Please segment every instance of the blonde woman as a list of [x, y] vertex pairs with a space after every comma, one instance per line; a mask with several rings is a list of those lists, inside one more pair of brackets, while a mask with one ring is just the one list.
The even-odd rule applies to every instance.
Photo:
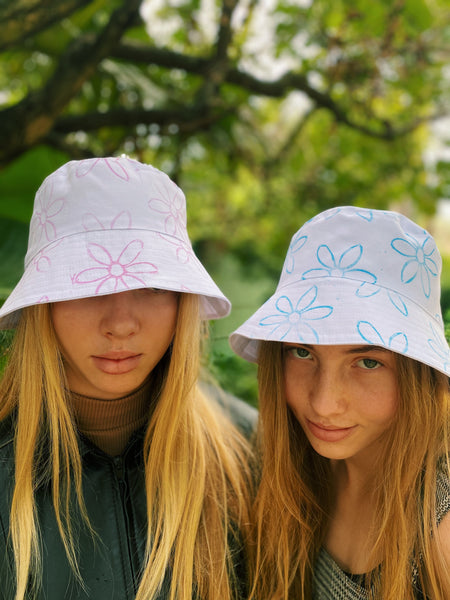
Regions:
[[199, 388], [199, 357], [205, 319], [224, 317], [230, 305], [193, 253], [186, 229], [185, 195], [163, 172], [125, 157], [68, 162], [47, 178], [36, 195], [24, 275], [0, 311], [0, 328], [16, 328], [0, 390], [0, 598], [6, 600], [42, 599], [173, 600], [233, 600], [245, 593], [245, 571], [242, 528], [247, 524], [247, 447], [243, 437], [227, 418], [225, 411], [237, 420], [244, 432], [251, 429], [251, 410], [230, 398], [225, 409]]
[[276, 293], [231, 336], [231, 345], [241, 357], [259, 364], [260, 409], [259, 445], [263, 463], [255, 511], [254, 585], [251, 597], [256, 599], [373, 600], [409, 600], [423, 598], [446, 600], [450, 597], [450, 483], [449, 460], [449, 391], [450, 355], [441, 317], [439, 275], [442, 261], [431, 235], [404, 216], [393, 212], [344, 207], [324, 211], [303, 226], [292, 238]]

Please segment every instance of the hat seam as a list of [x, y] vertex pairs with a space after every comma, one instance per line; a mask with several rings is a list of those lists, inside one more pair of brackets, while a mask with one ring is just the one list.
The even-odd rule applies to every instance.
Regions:
[[46, 245], [42, 247], [28, 260], [24, 264], [26, 270], [36, 257], [52, 246], [66, 239], [85, 234], [96, 233], [100, 233], [102, 232], [107, 233], [123, 231], [129, 232], [140, 231], [148, 233], [153, 233], [161, 236], [165, 236], [181, 242], [192, 249], [192, 245], [187, 243], [185, 240], [172, 234], [152, 229], [147, 229], [123, 227], [118, 227], [113, 229], [92, 229], [78, 232], [62, 236], [51, 241]]
[[[355, 282], [363, 284], [368, 282], [359, 279], [342, 276], [343, 277], [324, 276], [322, 277], [315, 277], [298, 279], [284, 286], [280, 286], [274, 293], [272, 297], [283, 290], [299, 284], [299, 282], [311, 282], [319, 280], [338, 281], [347, 280], [345, 281]], [[370, 284], [386, 291], [389, 291], [397, 294], [403, 298], [407, 299], [417, 307], [424, 312], [437, 323], [440, 323], [436, 316], [429, 311], [429, 309], [420, 304], [408, 295], [402, 292], [393, 289], [381, 284]]]

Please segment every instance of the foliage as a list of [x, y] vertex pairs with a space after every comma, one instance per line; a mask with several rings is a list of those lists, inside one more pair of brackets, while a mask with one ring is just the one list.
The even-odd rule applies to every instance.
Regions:
[[[196, 250], [238, 308], [232, 315], [248, 316], [275, 283], [291, 234], [318, 210], [344, 204], [398, 208], [414, 218], [434, 214], [438, 198], [448, 197], [450, 178], [448, 165], [438, 159], [430, 166], [423, 161], [432, 121], [445, 114], [449, 90], [448, 66], [450, 33], [450, 11], [446, 0], [399, 0], [370, 3], [359, 0], [90, 0], [19, 0], [0, 4], [0, 237], [0, 292], [4, 297], [19, 276], [34, 192], [44, 177], [67, 159], [126, 153], [163, 169], [179, 183], [187, 195], [189, 227]], [[213, 328], [215, 337], [211, 357], [220, 378], [224, 371], [240, 374], [230, 383], [246, 396], [245, 377], [226, 345], [227, 333], [240, 323], [234, 317]], [[241, 298], [247, 299], [245, 309], [239, 310]]]

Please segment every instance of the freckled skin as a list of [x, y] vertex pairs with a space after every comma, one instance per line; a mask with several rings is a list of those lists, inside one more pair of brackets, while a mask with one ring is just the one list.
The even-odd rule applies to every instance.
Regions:
[[395, 417], [398, 401], [397, 371], [394, 353], [375, 346], [331, 346], [284, 344], [284, 368], [286, 399], [314, 449], [323, 456], [332, 459], [366, 459], [371, 463], [377, 447], [383, 435], [390, 427]]

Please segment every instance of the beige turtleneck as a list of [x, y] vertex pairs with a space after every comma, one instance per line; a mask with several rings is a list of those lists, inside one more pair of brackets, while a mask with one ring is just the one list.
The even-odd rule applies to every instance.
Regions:
[[109, 400], [91, 398], [71, 392], [71, 398], [73, 403], [75, 418], [80, 432], [88, 438], [95, 445], [109, 455], [114, 456], [121, 454], [133, 433], [146, 424], [149, 418], [150, 394], [151, 383], [147, 381], [133, 393], [121, 398]]

